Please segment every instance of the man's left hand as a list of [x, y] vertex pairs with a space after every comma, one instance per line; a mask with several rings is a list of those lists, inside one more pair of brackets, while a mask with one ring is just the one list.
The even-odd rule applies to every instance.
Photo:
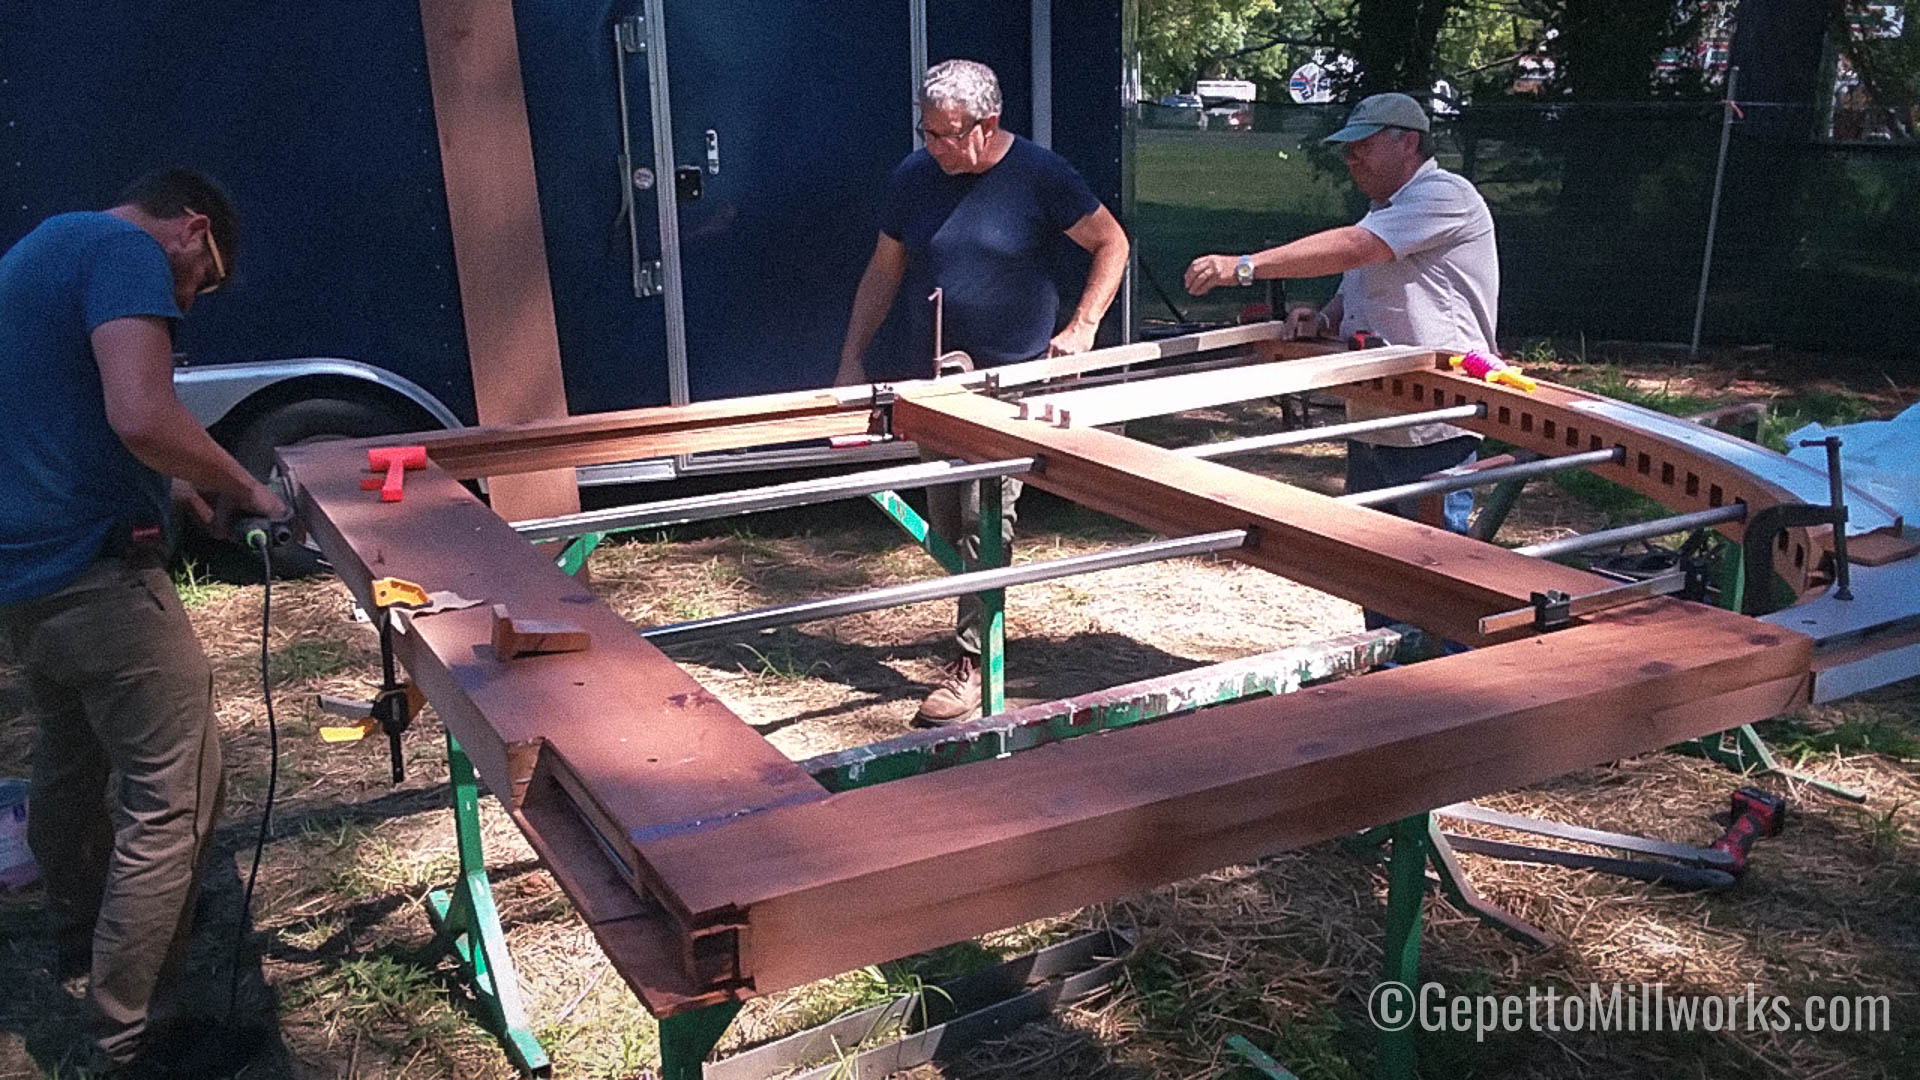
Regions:
[[1082, 353], [1091, 350], [1098, 328], [1098, 323], [1086, 324], [1075, 322], [1070, 324], [1050, 340], [1047, 356], [1060, 356]]

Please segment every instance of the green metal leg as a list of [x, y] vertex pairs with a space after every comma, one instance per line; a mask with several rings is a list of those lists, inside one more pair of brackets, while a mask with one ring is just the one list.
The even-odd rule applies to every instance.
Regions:
[[603, 532], [590, 532], [577, 537], [568, 544], [556, 561], [557, 565], [568, 575], [576, 575], [584, 565], [590, 555], [604, 539], [607, 534]]
[[539, 1077], [551, 1074], [550, 1060], [528, 1027], [524, 1007], [486, 875], [481, 839], [478, 785], [469, 759], [450, 732], [447, 741], [461, 877], [453, 888], [433, 890], [427, 897], [428, 914], [437, 934], [437, 944], [458, 956], [464, 975], [511, 1059], [522, 1071]]
[[1226, 1041], [1227, 1048], [1239, 1054], [1250, 1066], [1273, 1080], [1299, 1080], [1296, 1076], [1242, 1035], [1235, 1034], [1229, 1036]]
[[[989, 717], [1005, 711], [1004, 680], [1004, 589], [981, 593], [982, 714]], [[930, 527], [926, 520], [894, 492], [888, 491], [869, 495], [876, 506], [918, 543], [949, 573], [962, 573], [968, 569], [958, 551]], [[980, 569], [998, 568], [1008, 564], [1001, 531], [1002, 487], [996, 479], [980, 483]]]
[[[1005, 589], [994, 589], [979, 594], [981, 605], [980, 641], [982, 656], [982, 716], [995, 716], [1005, 711], [1004, 675], [1004, 621]], [[996, 569], [1009, 564], [1002, 531], [1003, 487], [998, 480], [981, 483], [980, 530], [980, 565], [982, 569]]]
[[660, 1080], [701, 1080], [703, 1063], [743, 1005], [737, 1002], [727, 1002], [668, 1017], [659, 1022], [660, 1051], [661, 1057]]
[[1510, 514], [1526, 484], [1526, 480], [1508, 480], [1497, 484], [1489, 496], [1482, 501], [1468, 533], [1474, 538], [1485, 541], [1491, 541]]
[[[1417, 992], [1419, 984], [1419, 959], [1421, 920], [1428, 852], [1428, 837], [1432, 826], [1431, 815], [1425, 813], [1399, 820], [1389, 827], [1392, 843], [1382, 982], [1397, 982]], [[1381, 1031], [1376, 1075], [1383, 1080], [1412, 1080], [1415, 1065], [1414, 1024], [1409, 1024], [1397, 1031]]]
[[926, 550], [944, 570], [957, 574], [965, 571], [964, 561], [958, 551], [944, 538], [932, 530], [927, 521], [895, 492], [886, 491], [869, 495], [869, 499], [890, 519]]

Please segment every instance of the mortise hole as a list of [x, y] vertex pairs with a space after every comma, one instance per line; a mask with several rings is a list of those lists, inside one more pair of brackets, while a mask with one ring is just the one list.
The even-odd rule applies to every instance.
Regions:
[[1789, 543], [1789, 539], [1786, 533], [1783, 532], [1778, 535], [1776, 546], [1779, 551], [1784, 552], [1788, 549]]
[[1697, 474], [1688, 472], [1684, 489], [1687, 496], [1697, 496], [1699, 492], [1700, 480]]
[[[1542, 430], [1543, 437], [1550, 440], [1555, 438], [1557, 433], [1557, 425], [1555, 421], [1551, 419], [1547, 419], [1543, 421]], [[1571, 430], [1568, 435], [1572, 435]]]
[[1500, 425], [1511, 425], [1511, 411], [1509, 407], [1503, 405], [1498, 410], [1497, 420]]
[[1641, 475], [1650, 475], [1651, 471], [1651, 462], [1650, 455], [1643, 453], [1637, 454], [1636, 466], [1637, 472]]
[[1568, 448], [1577, 448], [1579, 444], [1579, 429], [1570, 426], [1566, 431], [1565, 443]]
[[1594, 435], [1589, 438], [1589, 450], [1597, 451], [1603, 448], [1603, 441], [1599, 435]]
[[1391, 391], [1394, 396], [1402, 396], [1404, 393], [1404, 385], [1402, 380], [1396, 378], [1392, 382], [1391, 387]]
[[1661, 466], [1661, 483], [1668, 485], [1672, 485], [1675, 481], [1676, 472], [1674, 464], [1667, 462], [1663, 462]]
[[1529, 433], [1533, 431], [1534, 422], [1534, 418], [1532, 414], [1523, 412], [1521, 415], [1520, 427], [1522, 431]]
[[1794, 547], [1794, 565], [1797, 570], [1804, 567], [1806, 551], [1804, 547], [1796, 544]]
[[1722, 488], [1718, 485], [1711, 485], [1709, 489], [1709, 506], [1718, 508], [1724, 504], [1724, 496]]
[[1424, 402], [1425, 398], [1425, 389], [1424, 384], [1414, 383], [1412, 390], [1413, 399], [1417, 402]]

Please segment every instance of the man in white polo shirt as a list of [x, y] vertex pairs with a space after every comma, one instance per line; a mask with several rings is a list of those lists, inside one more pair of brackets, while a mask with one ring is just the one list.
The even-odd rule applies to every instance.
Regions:
[[[1195, 296], [1226, 285], [1250, 285], [1255, 279], [1344, 275], [1335, 297], [1319, 312], [1320, 328], [1347, 336], [1362, 329], [1396, 344], [1491, 352], [1495, 343], [1499, 274], [1493, 223], [1486, 204], [1469, 180], [1437, 167], [1432, 158], [1429, 116], [1413, 98], [1397, 92], [1364, 98], [1327, 142], [1345, 144], [1345, 163], [1357, 187], [1371, 200], [1371, 209], [1357, 224], [1326, 230], [1250, 255], [1205, 255], [1191, 262], [1184, 284]], [[1347, 490], [1360, 491], [1403, 483], [1473, 460], [1480, 437], [1450, 424], [1430, 424], [1375, 433], [1349, 442]], [[1463, 490], [1446, 497], [1447, 526], [1464, 533], [1472, 506], [1472, 492]], [[1417, 500], [1403, 500], [1385, 508], [1404, 517], [1415, 517]], [[1355, 420], [1384, 414], [1356, 405], [1349, 410]]]

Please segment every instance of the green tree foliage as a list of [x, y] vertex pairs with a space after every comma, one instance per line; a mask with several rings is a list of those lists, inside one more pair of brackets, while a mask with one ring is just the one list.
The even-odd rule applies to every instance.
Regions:
[[[1307, 0], [1139, 0], [1139, 43], [1143, 89], [1148, 96], [1191, 90], [1198, 79], [1222, 77], [1250, 79], [1262, 83], [1265, 97], [1278, 92], [1295, 66], [1309, 56], [1315, 45], [1326, 43], [1319, 35], [1322, 6]], [[1345, 4], [1326, 5], [1344, 14]]]

